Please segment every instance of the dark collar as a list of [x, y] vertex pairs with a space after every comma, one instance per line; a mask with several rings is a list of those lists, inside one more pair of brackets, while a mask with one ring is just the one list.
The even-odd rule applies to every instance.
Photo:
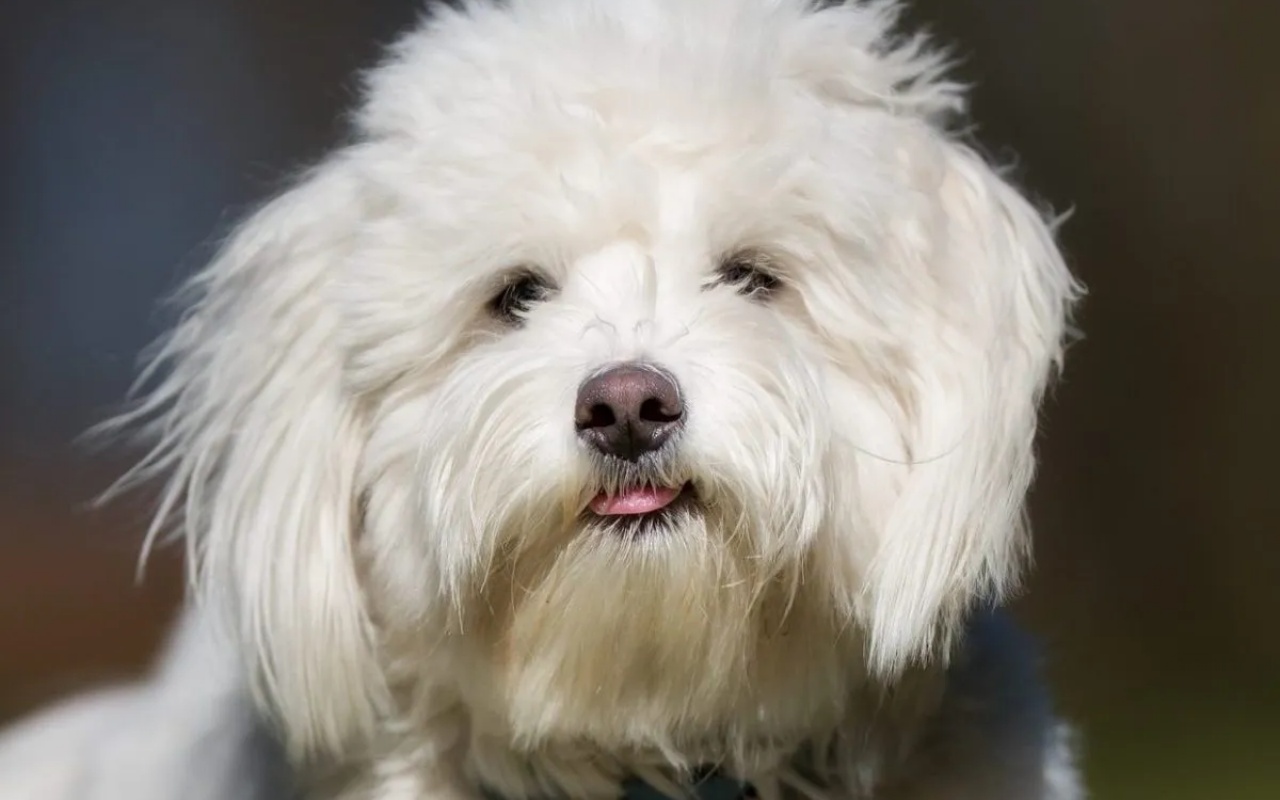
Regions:
[[[697, 778], [691, 786], [693, 800], [750, 800], [757, 796], [753, 788], [737, 780], [713, 772]], [[687, 800], [684, 798], [671, 796], [638, 779], [624, 781], [618, 800]], [[504, 800], [489, 789], [484, 792], [486, 800]]]
[[[716, 773], [712, 773], [699, 779], [692, 785], [693, 795], [696, 800], [745, 800], [756, 797], [754, 790], [748, 785]], [[671, 798], [643, 781], [637, 780], [629, 780], [623, 784], [623, 794], [621, 800], [682, 800], [679, 798]]]
[[[238, 754], [242, 758], [236, 765], [237, 774], [252, 791], [245, 796], [246, 800], [299, 800], [302, 796], [299, 786], [285, 756], [284, 750], [271, 727], [256, 714], [246, 712], [244, 716], [234, 718], [247, 724]], [[753, 800], [758, 796], [752, 787], [709, 768], [695, 772], [691, 786], [693, 800]], [[622, 784], [618, 800], [688, 800], [689, 796], [674, 798], [638, 779], [629, 779]], [[483, 788], [485, 800], [505, 800], [491, 790]]]

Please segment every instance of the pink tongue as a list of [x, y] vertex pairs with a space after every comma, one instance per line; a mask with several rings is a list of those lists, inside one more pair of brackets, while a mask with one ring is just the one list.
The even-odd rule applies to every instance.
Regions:
[[602, 494], [596, 496], [591, 502], [590, 507], [593, 512], [599, 515], [633, 515], [649, 513], [662, 509], [671, 503], [679, 496], [681, 489], [677, 487], [637, 487], [613, 496]]

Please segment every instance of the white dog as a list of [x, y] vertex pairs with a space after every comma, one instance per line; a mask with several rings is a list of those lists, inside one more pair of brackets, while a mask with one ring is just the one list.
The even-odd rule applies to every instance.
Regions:
[[756, 0], [480, 0], [436, 12], [370, 73], [353, 140], [246, 222], [192, 286], [190, 310], [155, 358], [153, 389], [124, 423], [144, 422], [159, 444], [129, 480], [168, 476], [157, 524], [186, 536], [194, 605], [162, 674], [148, 684], [78, 701], [13, 733], [0, 753], [0, 797], [39, 800], [289, 797], [374, 800], [611, 799], [654, 792], [884, 800], [1072, 800], [1080, 796], [1067, 734], [1040, 693], [1030, 652], [992, 605], [1015, 584], [1028, 547], [1022, 518], [1040, 397], [1057, 365], [1076, 289], [1044, 217], [948, 131], [964, 98], [922, 39], [894, 35], [895, 4]]

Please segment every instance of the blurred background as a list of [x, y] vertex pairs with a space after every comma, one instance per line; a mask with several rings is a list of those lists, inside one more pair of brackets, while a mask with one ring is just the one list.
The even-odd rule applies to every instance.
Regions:
[[[1088, 781], [1099, 800], [1280, 798], [1280, 563], [1276, 349], [1280, 334], [1280, 4], [1225, 0], [918, 0], [912, 13], [964, 56], [981, 143], [1053, 207], [1076, 210], [1062, 237], [1074, 267], [1092, 291], [1079, 320], [1088, 337], [1069, 353], [1067, 376], [1046, 408], [1040, 478], [1033, 499], [1038, 569], [1015, 608], [1042, 639], [1062, 707], [1083, 727]], [[0, 720], [78, 687], [137, 674], [149, 661], [181, 595], [180, 567], [171, 553], [157, 559], [141, 585], [132, 576], [147, 509], [134, 502], [94, 511], [87, 503], [121, 469], [122, 452], [94, 452], [72, 440], [116, 407], [130, 382], [136, 355], [167, 320], [156, 304], [204, 259], [224, 227], [342, 136], [358, 70], [418, 12], [419, 0], [7, 0], [0, 9]]]

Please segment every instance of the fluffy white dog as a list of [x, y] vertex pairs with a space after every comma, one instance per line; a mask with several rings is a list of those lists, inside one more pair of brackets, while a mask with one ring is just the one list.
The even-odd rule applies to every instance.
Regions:
[[370, 800], [609, 799], [655, 792], [886, 800], [1070, 800], [1080, 797], [1067, 735], [1040, 692], [1030, 651], [992, 606], [1015, 583], [1027, 549], [1022, 503], [1031, 478], [1038, 403], [1059, 359], [1076, 288], [1042, 215], [949, 131], [964, 97], [922, 40], [894, 34], [895, 4], [756, 0], [481, 0], [437, 11], [370, 73], [353, 140], [246, 222], [192, 286], [189, 311], [155, 358], [153, 387], [125, 424], [143, 422], [159, 444], [129, 480], [167, 476], [157, 529], [177, 529], [187, 543], [195, 607], [155, 681], [74, 703], [12, 734], [0, 755], [0, 797], [149, 800], [302, 796]]

